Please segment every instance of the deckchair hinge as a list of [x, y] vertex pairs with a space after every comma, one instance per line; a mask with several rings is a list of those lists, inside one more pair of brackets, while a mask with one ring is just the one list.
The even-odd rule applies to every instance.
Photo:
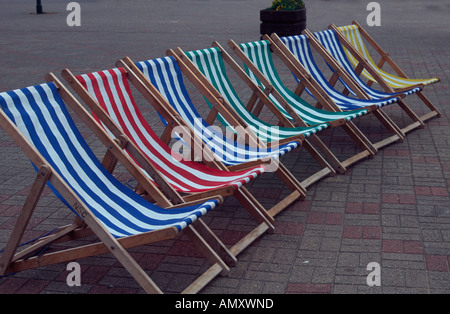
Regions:
[[[122, 135], [117, 136], [114, 140], [121, 149], [125, 148], [129, 141], [129, 140], [126, 136], [122, 134]], [[109, 145], [110, 149], [112, 149], [112, 145]]]

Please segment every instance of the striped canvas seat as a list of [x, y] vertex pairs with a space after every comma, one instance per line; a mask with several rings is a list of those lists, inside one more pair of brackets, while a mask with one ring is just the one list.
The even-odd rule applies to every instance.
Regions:
[[15, 124], [19, 130], [39, 152], [52, 168], [56, 171], [92, 212], [101, 223], [114, 237], [119, 238], [174, 226], [180, 231], [212, 209], [219, 203], [215, 200], [208, 201], [198, 205], [178, 208], [169, 210], [151, 204], [119, 181], [104, 168], [86, 143], [70, 116], [62, 100], [54, 83], [48, 83], [7, 92], [0, 93], [0, 104], [2, 109]]
[[[367, 85], [355, 71], [353, 65], [350, 61], [334, 30], [330, 29], [331, 30], [327, 30], [314, 33], [315, 36], [319, 41], [328, 51], [339, 63], [345, 70], [369, 96], [373, 99], [380, 99], [394, 96], [399, 93], [388, 93], [374, 89]], [[402, 92], [405, 95], [410, 95], [419, 91], [421, 91], [422, 87], [414, 87]], [[341, 80], [344, 84], [348, 90], [354, 94], [352, 90]]]
[[[337, 27], [347, 39], [363, 56], [380, 76], [394, 89], [399, 89], [411, 87], [420, 84], [425, 86], [439, 82], [439, 78], [416, 79], [404, 78], [385, 71], [379, 68], [377, 64], [373, 59], [365, 44], [357, 25], [349, 25], [347, 26]], [[350, 62], [351, 62], [355, 68], [359, 62], [345, 47], [344, 50]], [[367, 70], [363, 70], [362, 75], [371, 81], [377, 82]]]
[[[280, 38], [283, 42], [300, 62], [338, 106], [343, 110], [350, 110], [367, 107], [373, 105], [380, 107], [397, 102], [397, 97], [379, 100], [368, 100], [355, 98], [344, 95], [332, 87], [328, 82], [318, 67], [314, 60], [307, 37], [304, 35], [299, 36], [293, 36]], [[283, 94], [288, 94], [288, 89], [281, 82], [274, 68], [271, 58], [269, 43], [268, 41], [260, 41], [251, 43], [241, 44], [241, 48], [252, 61], [263, 71], [263, 70], [274, 86], [277, 86]]]
[[[245, 170], [236, 172], [214, 169], [193, 161], [184, 160], [181, 156], [171, 150], [155, 133], [140, 111], [131, 92], [126, 73], [122, 67], [113, 69], [80, 75], [76, 77], [91, 95], [113, 120], [134, 143], [167, 181], [177, 191], [187, 193], [203, 192], [222, 187], [231, 186], [237, 189], [265, 171], [266, 165], [261, 165]], [[101, 122], [96, 116], [97, 122]]]
[[183, 80], [181, 70], [173, 57], [172, 56], [139, 62], [135, 63], [139, 69], [178, 113], [191, 128], [199, 135], [219, 159], [226, 165], [235, 165], [260, 159], [273, 158], [277, 158], [291, 151], [299, 146], [299, 142], [295, 141], [269, 148], [260, 148], [252, 147], [238, 143], [226, 137], [220, 132], [215, 132], [213, 128], [204, 120], [193, 104], [190, 98]]
[[327, 112], [322, 115], [317, 114], [320, 110], [309, 110], [308, 121], [315, 125], [311, 127], [297, 127], [293, 128], [285, 127], [276, 127], [278, 130], [278, 136], [273, 138], [268, 138], [266, 134], [273, 134], [269, 131], [273, 126], [263, 121], [247, 110], [245, 105], [240, 98], [231, 83], [227, 75], [221, 52], [218, 47], [214, 47], [201, 50], [186, 52], [186, 54], [219, 92], [228, 104], [230, 104], [237, 113], [252, 129], [258, 136], [267, 142], [274, 140], [278, 140], [302, 134], [306, 138], [324, 129], [329, 127], [328, 121], [335, 119], [338, 115]]

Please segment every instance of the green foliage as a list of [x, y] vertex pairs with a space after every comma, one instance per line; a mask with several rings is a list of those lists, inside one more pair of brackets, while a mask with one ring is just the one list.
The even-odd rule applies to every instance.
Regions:
[[295, 10], [303, 8], [305, 5], [303, 1], [301, 0], [274, 0], [272, 3], [271, 7], [267, 8], [269, 10]]

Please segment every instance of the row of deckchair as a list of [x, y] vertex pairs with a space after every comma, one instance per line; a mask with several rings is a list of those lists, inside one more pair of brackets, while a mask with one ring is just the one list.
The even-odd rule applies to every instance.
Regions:
[[[127, 57], [119, 60], [113, 69], [77, 75], [66, 69], [61, 74], [90, 111], [51, 73], [46, 76], [47, 83], [0, 93], [0, 124], [29, 158], [38, 173], [0, 260], [0, 275], [109, 252], [114, 255], [146, 292], [159, 294], [161, 290], [131, 256], [127, 249], [174, 238], [183, 232], [213, 265], [185, 289], [185, 293], [196, 293], [219, 274], [225, 275], [237, 260], [237, 255], [267, 231], [274, 229], [274, 217], [295, 201], [304, 199], [308, 186], [327, 176], [345, 172], [348, 167], [361, 159], [374, 156], [380, 148], [405, 138], [405, 133], [424, 125], [424, 121], [440, 114], [422, 92], [425, 86], [439, 80], [410, 80], [377, 45], [382, 58], [376, 65], [364, 44], [363, 37], [370, 43], [376, 44], [358, 24], [341, 28], [332, 26], [329, 30], [283, 38], [265, 35], [263, 40], [239, 45], [230, 40], [230, 46], [244, 63], [242, 68], [216, 41], [211, 48], [184, 53], [180, 48], [169, 50], [166, 57], [136, 62]], [[20, 242], [43, 190], [46, 185], [76, 214], [73, 224], [62, 227], [18, 252]], [[234, 196], [256, 221], [256, 226], [231, 247], [227, 247], [201, 218], [212, 210], [220, 210], [224, 197]], [[271, 208], [267, 210], [244, 185], [269, 171], [273, 171], [291, 193]], [[318, 138], [323, 129], [341, 127], [362, 151], [342, 161]], [[305, 149], [321, 167], [319, 171], [299, 181], [281, 161], [280, 157], [301, 147]], [[393, 134], [388, 138], [373, 144], [352, 121], [371, 113]], [[106, 147], [105, 155], [100, 162], [86, 142], [71, 117], [66, 105], [70, 107]], [[162, 134], [158, 136], [137, 105], [131, 86], [155, 109], [164, 125]], [[288, 67], [297, 83], [296, 91], [291, 91], [283, 82], [274, 65], [271, 50]], [[398, 104], [414, 122], [401, 129], [384, 111], [385, 105]], [[189, 81], [203, 96], [210, 108], [207, 118], [202, 117], [191, 98], [184, 80]], [[41, 253], [42, 249], [51, 244], [63, 243], [93, 235], [98, 239], [92, 244]], [[244, 102], [234, 88], [226, 69], [226, 63], [250, 89], [249, 101]], [[403, 100], [410, 94], [417, 94], [431, 111], [419, 117]], [[134, 191], [112, 175], [119, 162], [136, 179], [137, 187]], [[314, 48], [334, 72], [328, 81], [313, 58]], [[278, 124], [266, 122], [259, 116], [265, 107], [274, 116]], [[217, 121], [233, 135], [227, 137], [213, 128]], [[316, 106], [311, 105], [300, 96], [305, 91], [316, 99]], [[396, 76], [380, 69], [386, 61], [398, 72]], [[183, 150], [182, 154], [169, 148], [173, 139]], [[340, 92], [335, 84], [341, 81], [346, 90]], [[383, 90], [375, 89], [370, 82], [376, 82]], [[366, 84], [361, 75], [370, 80]]]

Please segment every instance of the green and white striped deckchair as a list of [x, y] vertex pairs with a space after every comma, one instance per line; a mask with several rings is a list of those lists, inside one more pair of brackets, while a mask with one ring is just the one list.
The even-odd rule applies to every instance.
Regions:
[[[213, 47], [208, 49], [186, 52], [186, 54], [195, 65], [209, 81], [224, 99], [244, 120], [259, 136], [260, 131], [273, 126], [263, 121], [250, 112], [238, 95], [231, 82], [226, 72], [223, 56], [226, 52], [218, 47]], [[341, 125], [343, 120], [348, 121], [352, 119], [368, 113], [368, 110], [359, 110], [352, 112], [334, 112], [318, 109], [304, 102], [299, 106], [295, 108], [299, 109], [296, 112], [305, 123], [305, 127], [281, 127], [279, 138], [266, 138], [265, 141], [278, 140], [281, 138], [289, 137], [300, 134], [304, 134], [306, 138], [328, 127], [337, 124]], [[272, 95], [271, 97], [277, 105], [277, 109], [283, 113], [289, 120], [293, 120], [289, 114], [277, 100]]]
[[[406, 90], [418, 86], [422, 88], [439, 82], [441, 80], [437, 77], [431, 78], [419, 79], [409, 78], [393, 60], [389, 54], [383, 50], [379, 44], [365, 31], [359, 23], [353, 20], [352, 25], [337, 27], [334, 24], [329, 27], [335, 30], [344, 48], [345, 53], [348, 58], [360, 75], [368, 79], [367, 85], [371, 86], [373, 83], [377, 83], [388, 92]], [[423, 90], [416, 93], [419, 99], [432, 111], [420, 117], [423, 122], [433, 117], [439, 117], [440, 113], [427, 97], [423, 94]], [[377, 63], [367, 48], [366, 43], [368, 43], [381, 57], [380, 61]], [[395, 74], [382, 69], [386, 63], [391, 67]]]
[[[306, 187], [329, 174], [333, 174], [337, 171], [341, 173], [346, 171], [345, 166], [342, 165], [336, 157], [315, 134], [331, 126], [340, 125], [345, 122], [345, 119], [339, 119], [332, 121], [321, 120], [321, 123], [309, 126], [302, 121], [301, 126], [295, 127], [271, 102], [267, 97], [256, 85], [251, 88], [254, 92], [253, 105], [260, 97], [260, 102], [265, 102], [273, 111], [278, 118], [282, 126], [270, 124], [260, 119], [247, 108], [243, 103], [228, 78], [221, 53], [225, 53], [226, 59], [231, 60], [231, 57], [222, 49], [218, 43], [215, 43], [218, 47], [190, 52], [186, 54], [179, 48], [170, 51], [179, 58], [180, 66], [184, 67], [186, 71], [192, 71], [193, 75], [192, 79], [201, 82], [205, 87], [205, 91], [212, 92], [216, 98], [222, 98], [228, 112], [232, 112], [238, 118], [243, 121], [242, 126], [251, 128], [254, 133], [262, 140], [266, 142], [270, 142], [282, 140], [287, 140], [291, 137], [302, 136], [306, 139], [303, 142], [304, 147], [316, 160], [323, 168], [302, 182], [302, 184]], [[330, 163], [314, 148], [316, 147], [328, 158]], [[229, 126], [228, 122], [224, 119], [220, 120], [225, 126]], [[312, 138], [316, 146], [313, 147], [309, 141]], [[241, 68], [241, 74], [245, 75]], [[246, 77], [251, 84], [250, 78]]]

